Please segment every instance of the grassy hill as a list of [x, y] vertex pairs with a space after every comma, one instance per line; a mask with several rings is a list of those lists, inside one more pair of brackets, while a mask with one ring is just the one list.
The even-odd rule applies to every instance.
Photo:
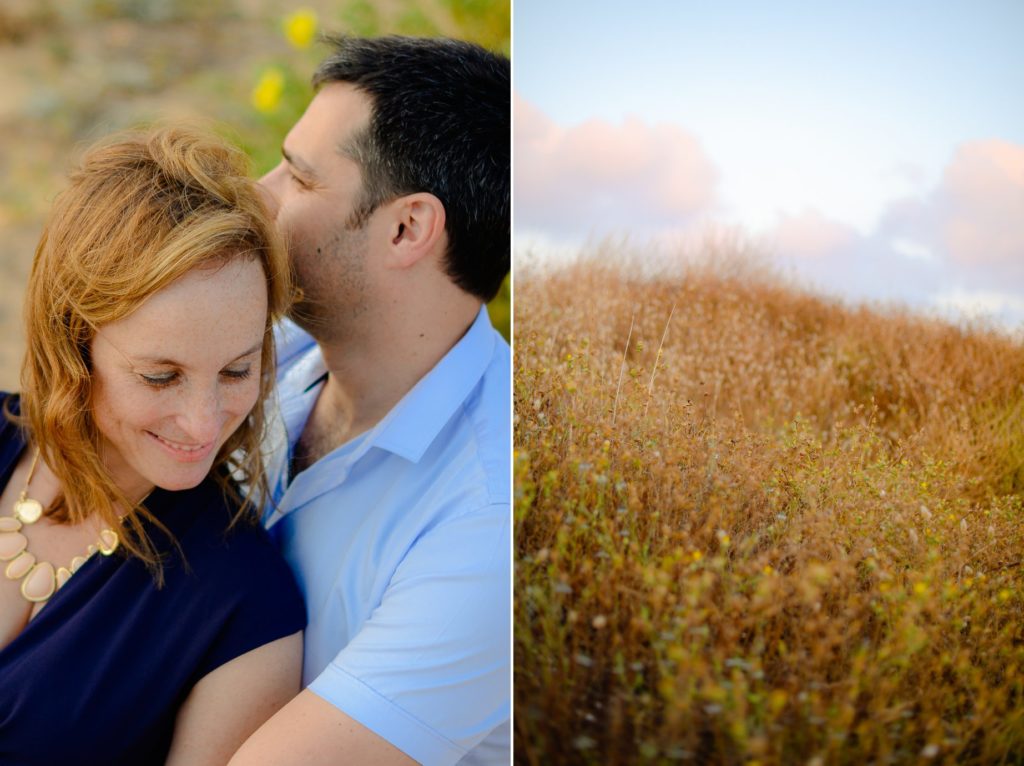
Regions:
[[1024, 345], [982, 327], [966, 329], [892, 310], [843, 306], [796, 289], [749, 264], [693, 268], [676, 276], [640, 278], [628, 267], [586, 261], [548, 273], [517, 271], [515, 287], [515, 739], [517, 763], [695, 763], [702, 764], [1021, 763], [1024, 744]]

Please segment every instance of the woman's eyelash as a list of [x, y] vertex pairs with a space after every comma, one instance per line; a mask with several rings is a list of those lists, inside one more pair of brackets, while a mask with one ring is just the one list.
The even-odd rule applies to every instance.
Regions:
[[[161, 375], [150, 375], [140, 374], [140, 377], [146, 385], [155, 388], [165, 388], [176, 382], [178, 378], [178, 373], [174, 372]], [[233, 370], [223, 370], [221, 374], [225, 377], [233, 381], [241, 381], [249, 378], [251, 374], [251, 367], [247, 367], [243, 369]]]
[[168, 373], [168, 374], [152, 376], [153, 375], [140, 375], [145, 384], [158, 388], [162, 388], [167, 386], [174, 382], [177, 377], [177, 373]]

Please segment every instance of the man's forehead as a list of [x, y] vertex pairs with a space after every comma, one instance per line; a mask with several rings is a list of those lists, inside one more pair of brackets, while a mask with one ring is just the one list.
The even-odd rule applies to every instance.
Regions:
[[369, 96], [350, 83], [338, 82], [324, 84], [314, 96], [300, 122], [307, 121], [313, 123], [315, 127], [323, 127], [331, 131], [339, 142], [356, 132], [368, 126], [372, 115], [372, 102]]
[[300, 162], [310, 166], [315, 158], [310, 155], [329, 149], [335, 153], [341, 153], [350, 144], [351, 140], [368, 126], [372, 113], [371, 101], [367, 95], [348, 83], [332, 82], [324, 85], [316, 94], [303, 115], [286, 137], [283, 147], [284, 157], [298, 169], [302, 169]]

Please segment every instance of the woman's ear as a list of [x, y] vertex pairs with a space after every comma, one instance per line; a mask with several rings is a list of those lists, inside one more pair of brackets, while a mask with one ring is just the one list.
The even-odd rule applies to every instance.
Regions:
[[393, 267], [402, 269], [410, 267], [426, 256], [446, 247], [445, 224], [445, 209], [440, 200], [431, 193], [420, 192], [400, 197], [390, 203], [391, 213], [389, 224], [389, 262]]

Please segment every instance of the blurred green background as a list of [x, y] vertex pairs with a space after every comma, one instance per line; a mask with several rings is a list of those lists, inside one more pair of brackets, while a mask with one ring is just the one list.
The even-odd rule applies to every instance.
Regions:
[[[312, 97], [308, 79], [325, 51], [316, 41], [318, 33], [444, 35], [468, 39], [509, 55], [510, 45], [510, 0], [377, 0], [286, 2], [279, 0], [3, 0], [0, 11], [0, 390], [16, 390], [23, 346], [21, 314], [23, 288], [45, 214], [82, 147], [113, 131], [153, 120], [202, 120], [250, 153], [257, 176], [271, 168], [279, 160], [281, 140]], [[509, 338], [510, 292], [507, 279], [499, 296], [489, 307], [496, 326]]]

